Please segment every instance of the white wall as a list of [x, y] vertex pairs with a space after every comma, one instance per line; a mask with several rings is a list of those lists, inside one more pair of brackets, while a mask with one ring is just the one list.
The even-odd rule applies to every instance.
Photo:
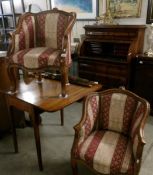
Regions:
[[[141, 16], [138, 18], [125, 18], [115, 19], [115, 21], [119, 24], [146, 24], [146, 20], [147, 10], [148, 0], [142, 0]], [[74, 26], [72, 33], [72, 41], [74, 37], [75, 38], [80, 38], [80, 35], [84, 34], [84, 28], [82, 28], [86, 25], [91, 25], [95, 23], [95, 21], [77, 21]], [[33, 4], [38, 4], [41, 8], [43, 10], [49, 9], [49, 0], [24, 0], [26, 9], [27, 9], [28, 5], [32, 3]], [[99, 0], [99, 14], [101, 14], [105, 12], [105, 8], [106, 0]], [[144, 46], [144, 50], [146, 50], [148, 46], [147, 47], [147, 42], [148, 30], [146, 27], [145, 41]], [[19, 8], [19, 2], [18, 0], [14, 0], [15, 4], [15, 7], [18, 7], [17, 12]]]

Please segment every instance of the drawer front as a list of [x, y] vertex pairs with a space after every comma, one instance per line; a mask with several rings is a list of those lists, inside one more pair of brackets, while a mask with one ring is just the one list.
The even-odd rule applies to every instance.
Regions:
[[79, 60], [79, 75], [80, 77], [95, 81], [97, 81], [101, 83], [105, 86], [107, 87], [111, 87], [126, 86], [128, 83], [128, 75], [129, 73], [128, 68], [128, 64], [117, 63], [113, 64], [108, 62], [100, 62], [87, 60], [83, 59], [85, 60]]

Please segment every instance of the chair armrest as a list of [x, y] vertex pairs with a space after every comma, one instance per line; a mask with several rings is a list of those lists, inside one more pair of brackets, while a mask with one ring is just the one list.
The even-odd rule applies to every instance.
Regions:
[[94, 129], [95, 125], [96, 127], [96, 123], [97, 119], [96, 121], [99, 111], [99, 97], [96, 92], [94, 93], [93, 93], [87, 96], [84, 101], [83, 106], [83, 110], [82, 114], [83, 113], [82, 117], [80, 121], [77, 125], [74, 126], [75, 134], [76, 139], [78, 140], [78, 144], [81, 144], [90, 134]]
[[132, 146], [134, 158], [137, 163], [139, 163], [141, 160], [143, 149], [143, 148], [146, 143], [144, 139], [144, 138], [141, 137], [140, 134], [135, 134], [134, 138], [132, 140]]
[[139, 161], [141, 161], [142, 154], [143, 150], [143, 148], [146, 142], [145, 143], [144, 136], [144, 126], [146, 122], [147, 117], [149, 116], [150, 110], [150, 104], [145, 100], [144, 99], [144, 103], [139, 103], [135, 112], [135, 113], [132, 123], [131, 131], [132, 145], [133, 152], [134, 158], [137, 163], [139, 163]]
[[68, 49], [67, 48], [69, 43], [70, 45], [71, 41], [71, 32], [73, 27], [76, 20], [76, 13], [75, 12], [71, 12], [71, 17], [69, 23], [69, 24], [66, 29], [64, 33], [63, 39], [62, 42], [62, 50]]
[[20, 16], [16, 29], [16, 30], [9, 35], [9, 44], [8, 55], [12, 55], [14, 53], [20, 50], [29, 48], [34, 46], [35, 44], [36, 39], [35, 24], [35, 17], [33, 13], [29, 13], [29, 12]]

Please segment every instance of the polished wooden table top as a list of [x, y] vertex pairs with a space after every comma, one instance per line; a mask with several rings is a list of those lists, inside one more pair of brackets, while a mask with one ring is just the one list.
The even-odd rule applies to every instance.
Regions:
[[14, 116], [12, 112], [12, 107], [15, 107], [23, 111], [27, 111], [32, 122], [34, 130], [35, 140], [36, 145], [37, 153], [39, 168], [42, 172], [43, 168], [41, 152], [40, 136], [39, 131], [39, 117], [40, 113], [45, 111], [52, 112], [59, 110], [61, 111], [61, 125], [65, 124], [63, 120], [64, 116], [63, 111], [64, 108], [72, 103], [77, 101], [88, 95], [89, 93], [100, 90], [103, 86], [99, 84], [89, 87], [85, 87], [71, 84], [67, 86], [67, 97], [60, 97], [59, 95], [61, 91], [61, 84], [60, 82], [55, 80], [43, 79], [43, 81], [41, 84], [36, 82], [36, 79], [30, 79], [30, 77], [28, 81], [26, 78], [26, 84], [23, 80], [19, 82], [18, 92], [13, 95], [11, 94], [7, 94], [6, 96], [8, 107], [8, 109], [12, 123], [13, 138], [15, 151], [16, 153], [18, 152], [18, 148], [17, 139], [14, 121]]
[[19, 84], [18, 92], [15, 94], [10, 96], [9, 98], [16, 99], [23, 101], [39, 108], [45, 111], [50, 111], [50, 112], [59, 110], [66, 106], [67, 106], [76, 101], [81, 99], [86, 96], [91, 92], [100, 90], [102, 87], [102, 85], [100, 84], [93, 85], [92, 87], [79, 86], [77, 85], [71, 84], [67, 86], [67, 94], [68, 96], [64, 98], [65, 97], [59, 97], [59, 95], [61, 91], [61, 84], [60, 82], [55, 80], [43, 79], [43, 81], [40, 85], [38, 82], [37, 84], [35, 79], [32, 79], [32, 80], [27, 83], [26, 83], [22, 81]]

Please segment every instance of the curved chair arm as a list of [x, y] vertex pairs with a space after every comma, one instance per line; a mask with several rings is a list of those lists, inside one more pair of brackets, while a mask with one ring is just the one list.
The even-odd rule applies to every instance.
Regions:
[[71, 63], [71, 32], [73, 27], [76, 20], [76, 13], [74, 12], [69, 13], [71, 14], [70, 20], [69, 24], [66, 29], [62, 40], [62, 48], [63, 52], [67, 53], [66, 54], [66, 58], [65, 56], [66, 60], [66, 64], [68, 67]]
[[97, 92], [93, 93], [87, 96], [85, 100], [84, 99], [83, 110], [83, 114], [81, 120], [78, 124], [74, 126], [75, 134], [75, 135], [77, 139], [79, 144], [81, 144], [90, 134], [93, 130], [95, 125], [96, 125], [96, 121], [99, 111], [99, 97], [97, 93], [95, 93]]
[[146, 142], [145, 143], [144, 134], [144, 126], [146, 122], [146, 120], [150, 112], [150, 105], [147, 101], [143, 99], [142, 103], [140, 104], [139, 102], [137, 109], [136, 109], [134, 118], [132, 122], [131, 133], [132, 142], [133, 146], [132, 145], [133, 149], [133, 154], [136, 162], [138, 165], [141, 161], [142, 154], [143, 148]]
[[[32, 39], [31, 39], [30, 38], [28, 43], [24, 39], [29, 37], [29, 31], [30, 29], [25, 29], [24, 31], [24, 26], [23, 22], [27, 20], [28, 23], [32, 23], [27, 26], [30, 27], [28, 28], [33, 27], [33, 30], [35, 30], [35, 17], [33, 13], [28, 12], [20, 16], [16, 29], [16, 30], [11, 33], [9, 33], [9, 44], [8, 55], [10, 55], [20, 50], [20, 48], [23, 49], [31, 47], [31, 45], [31, 43], [33, 44], [32, 47], [33, 46], [35, 45], [34, 41], [33, 41], [33, 43], [31, 41], [32, 41]], [[19, 47], [19, 42], [23, 44], [25, 41], [26, 43], [24, 44], [25, 46], [22, 45], [22, 46]], [[34, 40], [36, 36], [34, 34], [33, 36], [33, 40]], [[30, 16], [31, 20], [27, 19], [28, 18], [29, 18]], [[23, 38], [23, 34], [24, 32], [24, 36]]]
[[67, 45], [69, 41], [70, 38], [71, 40], [70, 36], [72, 29], [76, 20], [76, 13], [75, 12], [71, 12], [71, 17], [70, 22], [65, 31], [62, 43], [62, 50], [65, 50], [67, 47]]

